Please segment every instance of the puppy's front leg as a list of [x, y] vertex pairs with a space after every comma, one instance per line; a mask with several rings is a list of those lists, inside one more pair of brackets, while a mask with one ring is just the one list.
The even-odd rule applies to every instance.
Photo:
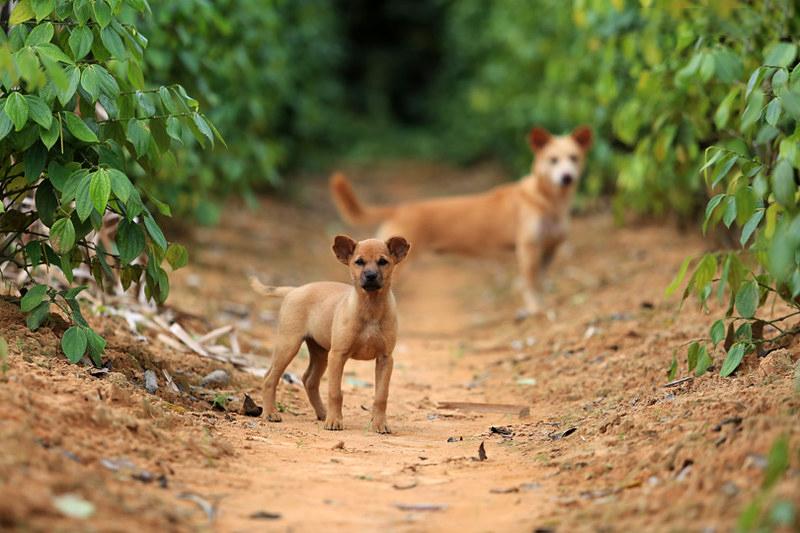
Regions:
[[328, 358], [328, 405], [327, 414], [324, 425], [324, 429], [329, 430], [343, 430], [343, 422], [342, 407], [343, 399], [341, 386], [342, 384], [344, 365], [347, 359], [346, 354], [330, 350]]
[[375, 377], [375, 394], [372, 413], [372, 419], [371, 423], [373, 430], [379, 433], [386, 434], [391, 433], [386, 421], [386, 412], [390, 381], [393, 368], [393, 357], [390, 355], [380, 355], [376, 358]]

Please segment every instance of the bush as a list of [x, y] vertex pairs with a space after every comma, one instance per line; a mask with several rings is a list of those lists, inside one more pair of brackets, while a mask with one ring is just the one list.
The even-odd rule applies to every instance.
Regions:
[[[704, 229], [719, 224], [740, 230], [739, 249], [704, 255], [692, 264], [687, 260], [668, 292], [676, 291], [691, 271], [684, 298], [695, 293], [704, 306], [713, 295], [726, 304], [726, 317], [714, 323], [710, 331], [711, 345], [694, 343], [688, 350], [688, 369], [702, 375], [712, 364], [711, 351], [721, 342], [726, 355], [720, 373], [730, 375], [748, 352], [780, 339], [763, 339], [764, 320], [756, 318], [757, 310], [771, 295], [800, 310], [800, 224], [796, 172], [800, 165], [800, 67], [798, 63], [799, 18], [796, 5], [788, 0], [743, 2], [719, 0], [700, 6], [663, 0], [578, 0], [571, 9], [558, 0], [496, 2], [487, 9], [483, 2], [464, 0], [450, 4], [446, 37], [450, 59], [441, 81], [440, 122], [452, 133], [452, 143], [467, 158], [485, 152], [502, 154], [522, 169], [529, 157], [521, 134], [533, 122], [564, 131], [583, 121], [595, 125], [599, 141], [586, 183], [589, 194], [614, 189], [616, 211], [694, 216], [706, 201]], [[797, 311], [770, 322], [783, 337], [799, 332], [779, 325]]]
[[[170, 215], [170, 207], [153, 195], [146, 178], [155, 174], [175, 143], [191, 134], [201, 142], [214, 143], [214, 128], [179, 84], [147, 88], [141, 71], [147, 39], [132, 25], [124, 22], [135, 12], [150, 13], [147, 0], [22, 0], [10, 10], [10, 31], [0, 31], [0, 201], [0, 263], [11, 262], [32, 277], [46, 266], [60, 269], [70, 286], [61, 290], [54, 284], [36, 284], [26, 290], [20, 304], [33, 331], [47, 321], [53, 303], [74, 323], [63, 336], [62, 347], [69, 360], [76, 363], [87, 353], [98, 366], [106, 342], [88, 326], [76, 298], [87, 285], [74, 285], [73, 270], [84, 263], [100, 286], [115, 282], [118, 275], [124, 289], [144, 280], [146, 296], [163, 303], [169, 292], [168, 274], [161, 266], [165, 259], [174, 269], [187, 263], [186, 249], [167, 242], [150, 208], [154, 207], [163, 215]], [[114, 241], [97, 238], [98, 234], [109, 220], [119, 220]]]
[[145, 21], [145, 29], [150, 39], [146, 70], [156, 82], [178, 81], [199, 98], [228, 143], [227, 149], [210, 152], [183, 150], [153, 178], [159, 191], [183, 212], [194, 212], [202, 222], [213, 222], [217, 217], [213, 202], [220, 196], [231, 193], [249, 195], [254, 185], [279, 185], [283, 170], [301, 160], [307, 161], [336, 138], [342, 91], [337, 70], [341, 57], [335, 10], [330, 0], [281, 0], [273, 2], [254, 0], [177, 0], [161, 4], [152, 18]]

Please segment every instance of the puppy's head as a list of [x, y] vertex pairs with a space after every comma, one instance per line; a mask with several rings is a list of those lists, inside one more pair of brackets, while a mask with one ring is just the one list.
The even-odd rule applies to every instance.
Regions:
[[565, 190], [570, 190], [575, 186], [583, 171], [587, 155], [592, 143], [592, 130], [587, 126], [579, 126], [570, 135], [558, 136], [551, 135], [545, 128], [535, 127], [529, 132], [529, 142], [535, 156], [532, 168], [533, 175], [546, 180], [549, 185]]
[[390, 286], [391, 278], [395, 266], [405, 258], [410, 248], [409, 243], [402, 237], [397, 236], [389, 238], [386, 242], [376, 239], [369, 239], [357, 242], [348, 236], [340, 235], [335, 237], [332, 249], [338, 260], [349, 267], [351, 277], [357, 288], [367, 292], [374, 292]]

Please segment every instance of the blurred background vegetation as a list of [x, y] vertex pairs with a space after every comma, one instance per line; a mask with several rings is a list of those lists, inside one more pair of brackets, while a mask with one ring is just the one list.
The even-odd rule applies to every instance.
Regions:
[[[741, 123], [748, 75], [767, 60], [772, 45], [791, 42], [800, 32], [796, 8], [789, 0], [714, 0], [701, 2], [644, 0], [510, 0], [489, 3], [476, 0], [382, 1], [348, 0], [242, 1], [176, 0], [162, 5], [143, 21], [142, 31], [149, 39], [146, 78], [156, 84], [180, 82], [197, 98], [228, 143], [211, 152], [179, 150], [172, 165], [165, 166], [159, 179], [162, 196], [183, 211], [193, 211], [202, 221], [213, 222], [217, 211], [210, 199], [219, 193], [250, 194], [254, 187], [280, 187], [291, 172], [303, 168], [323, 169], [332, 158], [410, 156], [444, 159], [463, 164], [485, 158], [500, 159], [514, 178], [524, 172], [531, 159], [523, 136], [532, 123], [565, 132], [579, 123], [591, 124], [599, 135], [583, 191], [590, 196], [614, 192], [618, 212], [697, 214], [709, 192], [699, 175], [707, 146], [734, 142], [743, 151], [756, 140], [775, 140], [774, 129], [793, 135], [792, 125]], [[780, 58], [787, 68], [796, 64], [796, 50]], [[797, 113], [792, 101], [785, 111]]]

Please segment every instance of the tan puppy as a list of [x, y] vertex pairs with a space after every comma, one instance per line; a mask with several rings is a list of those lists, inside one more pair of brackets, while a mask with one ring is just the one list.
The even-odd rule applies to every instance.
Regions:
[[[375, 360], [375, 392], [371, 425], [379, 433], [390, 433], [386, 420], [387, 399], [393, 364], [392, 353], [396, 342], [397, 322], [394, 297], [391, 288], [392, 274], [396, 264], [404, 259], [411, 247], [404, 238], [394, 236], [385, 241], [372, 239], [357, 242], [347, 236], [336, 236], [332, 249], [338, 260], [349, 267], [352, 285], [335, 282], [318, 282], [296, 287], [267, 287], [252, 279], [253, 288], [265, 295], [285, 297], [279, 312], [277, 339], [271, 368], [264, 380], [263, 391], [264, 410], [269, 421], [278, 422], [282, 420], [274, 405], [277, 386], [286, 368], [296, 355], [302, 342], [306, 343], [309, 353], [309, 367], [301, 378], [318, 420], [325, 420], [324, 428], [328, 430], [343, 430], [341, 386], [344, 366], [348, 359]], [[326, 368], [330, 368], [327, 413], [320, 396], [319, 385]]]
[[371, 206], [360, 203], [344, 175], [336, 172], [331, 179], [331, 191], [340, 214], [345, 220], [355, 225], [381, 224], [376, 236], [403, 234], [414, 243], [415, 249], [476, 255], [494, 254], [503, 249], [515, 250], [523, 286], [523, 294], [526, 313], [536, 313], [542, 309], [541, 282], [544, 271], [567, 234], [571, 201], [579, 178], [584, 168], [588, 150], [592, 143], [592, 131], [584, 125], [566, 136], [553, 136], [543, 128], [533, 128], [528, 137], [535, 156], [530, 173], [514, 183], [502, 185], [478, 194], [422, 200], [383, 206]]

